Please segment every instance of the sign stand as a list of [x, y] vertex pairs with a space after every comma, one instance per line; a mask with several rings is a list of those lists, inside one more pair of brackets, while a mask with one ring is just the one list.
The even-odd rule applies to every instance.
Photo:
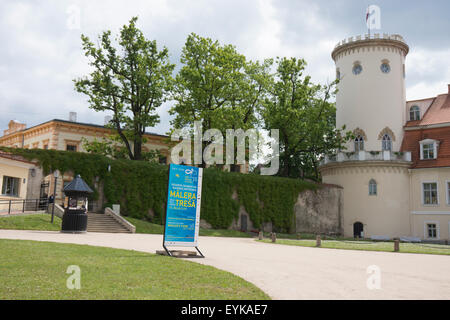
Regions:
[[205, 258], [205, 257], [198, 248], [199, 247], [195, 247], [195, 248], [200, 255], [198, 255], [195, 251], [175, 250], [168, 250], [166, 246], [163, 245], [164, 251], [162, 250], [157, 250], [156, 253], [160, 255], [167, 255], [172, 257], [183, 258], [183, 257], [188, 258]]
[[[164, 250], [156, 250], [157, 254], [180, 258], [203, 258], [205, 257], [199, 249], [197, 244], [200, 222], [201, 193], [203, 168], [199, 168], [182, 165], [170, 164], [169, 167], [166, 212], [164, 229], [163, 244]], [[167, 246], [173, 246], [194, 247], [197, 251], [175, 250], [169, 250]]]

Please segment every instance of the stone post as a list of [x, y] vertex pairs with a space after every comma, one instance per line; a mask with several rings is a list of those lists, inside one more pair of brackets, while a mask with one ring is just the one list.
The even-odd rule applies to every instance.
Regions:
[[263, 240], [263, 232], [261, 231], [259, 231], [258, 238], [259, 240]]
[[400, 240], [398, 239], [394, 239], [394, 252], [399, 252], [400, 248]]
[[301, 238], [301, 234], [299, 233], [297, 233], [297, 239], [300, 240]]
[[316, 238], [316, 247], [321, 247], [321, 239], [320, 235], [317, 235]]
[[270, 238], [272, 238], [272, 242], [275, 243], [276, 241], [276, 233], [272, 233], [272, 237]]

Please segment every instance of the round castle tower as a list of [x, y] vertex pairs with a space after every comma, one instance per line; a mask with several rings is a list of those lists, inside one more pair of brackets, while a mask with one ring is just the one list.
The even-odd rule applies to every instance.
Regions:
[[[338, 128], [344, 125], [356, 135], [363, 139], [357, 148], [352, 140], [347, 146], [347, 151], [379, 151], [389, 149], [389, 137], [391, 140], [390, 151], [399, 151], [403, 136], [403, 126], [405, 122], [405, 84], [404, 80], [405, 74], [405, 58], [408, 52], [409, 48], [401, 36], [384, 34], [381, 39], [377, 33], [371, 39], [368, 35], [363, 39], [359, 36], [355, 38], [351, 37], [339, 43], [332, 52], [332, 57], [335, 62], [337, 75], [340, 79], [336, 101], [337, 112], [336, 117], [336, 124]], [[386, 142], [383, 149], [383, 136]]]
[[341, 206], [341, 221], [342, 231], [345, 236], [389, 238], [410, 235], [409, 216], [409, 169], [411, 158], [411, 152], [400, 152], [403, 135], [403, 126], [405, 122], [405, 58], [409, 50], [408, 46], [400, 35], [375, 34], [346, 39], [337, 44], [332, 53], [332, 57], [336, 65], [336, 76], [340, 79], [336, 99], [336, 127], [346, 125], [345, 131], [352, 131], [356, 138], [346, 144], [346, 148], [333, 156], [326, 156], [320, 167], [323, 182], [343, 186], [343, 198]]

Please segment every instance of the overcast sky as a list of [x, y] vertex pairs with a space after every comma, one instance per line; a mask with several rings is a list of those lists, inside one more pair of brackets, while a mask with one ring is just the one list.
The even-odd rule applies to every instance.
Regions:
[[[368, 5], [375, 4], [381, 8], [381, 33], [397, 33], [402, 35], [410, 47], [406, 62], [407, 99], [421, 99], [447, 92], [447, 85], [450, 81], [450, 18], [450, 0], [400, 0], [394, 1], [340, 0], [315, 1], [309, 0], [230, 0], [226, 1], [208, 0], [136, 0], [118, 1], [108, 0], [82, 1], [44, 0], [38, 1], [0, 0], [0, 130], [6, 129], [9, 120], [14, 119], [32, 126], [55, 118], [67, 119], [70, 111], [77, 112], [79, 122], [102, 124], [105, 114], [95, 112], [89, 108], [85, 96], [74, 91], [72, 79], [86, 75], [88, 71], [87, 60], [82, 51], [80, 37], [82, 33], [94, 40], [103, 30], [111, 30], [114, 34], [135, 15], [139, 17], [138, 25], [148, 39], [157, 40], [158, 45], [168, 47], [172, 62], [179, 64], [179, 56], [187, 35], [192, 32], [218, 40], [224, 44], [232, 44], [250, 59], [255, 60], [279, 56], [297, 57], [304, 58], [308, 64], [307, 71], [315, 82], [324, 83], [335, 78], [335, 67], [330, 55], [336, 43], [345, 38], [366, 33], [365, 14]], [[147, 131], [165, 134], [168, 129], [170, 119], [167, 113], [170, 103], [159, 109], [161, 124]]]

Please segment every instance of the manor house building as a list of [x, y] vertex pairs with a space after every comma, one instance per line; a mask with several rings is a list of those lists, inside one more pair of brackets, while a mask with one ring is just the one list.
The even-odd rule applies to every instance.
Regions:
[[[3, 136], [0, 136], [0, 146], [30, 149], [49, 149], [76, 152], [86, 152], [83, 142], [85, 140], [91, 142], [95, 140], [101, 141], [112, 133], [112, 130], [102, 125], [77, 122], [77, 116], [75, 112], [70, 112], [68, 120], [54, 119], [29, 128], [25, 124], [15, 120], [11, 120], [8, 125], [8, 129], [4, 130]], [[167, 164], [171, 163], [170, 150], [170, 137], [153, 133], [145, 133], [144, 137], [146, 141], [143, 146], [143, 151], [147, 152], [151, 150], [159, 150], [160, 154], [158, 161], [162, 164]], [[74, 178], [68, 172], [57, 178], [56, 198], [59, 203], [63, 198], [63, 188]], [[40, 192], [37, 193], [43, 198], [53, 194], [55, 180], [52, 175], [48, 175], [42, 182]], [[5, 195], [4, 199], [15, 198], [30, 198], [30, 194], [26, 194], [22, 192], [13, 195], [0, 194], [0, 196]], [[7, 175], [0, 175], [0, 190], [2, 190], [2, 179], [16, 181], [17, 177], [13, 174]], [[235, 170], [242, 172], [248, 172], [248, 163], [244, 166], [236, 166]], [[91, 209], [101, 208], [101, 204], [102, 198], [97, 203], [89, 202]], [[229, 166], [224, 166], [224, 170], [230, 170]], [[109, 121], [105, 116], [105, 124]], [[35, 197], [37, 192], [34, 192], [32, 197]]]
[[[0, 138], [0, 146], [30, 149], [46, 149], [61, 150], [75, 152], [86, 152], [83, 143], [83, 139], [90, 142], [95, 140], [99, 141], [111, 134], [111, 129], [101, 125], [83, 123], [77, 122], [76, 113], [71, 112], [69, 116], [69, 120], [54, 119], [29, 128], [24, 124], [16, 120], [11, 120], [8, 125], [8, 129], [4, 130], [3, 134]], [[161, 155], [158, 160], [163, 164], [170, 163], [170, 154], [167, 142], [169, 137], [152, 133], [146, 133], [144, 136], [147, 140], [143, 147], [144, 151], [159, 149]], [[24, 198], [37, 197], [44, 198], [53, 194], [54, 188], [54, 179], [53, 175], [48, 175], [42, 181], [39, 191], [26, 194], [22, 192], [10, 196], [7, 198]], [[63, 189], [73, 178], [71, 174], [66, 173], [57, 177], [56, 200], [60, 203], [63, 198]], [[91, 209], [96, 209], [93, 207], [101, 207], [100, 203], [90, 202]], [[12, 173], [7, 176], [9, 180], [18, 178]], [[105, 123], [109, 120], [105, 117]]]
[[343, 186], [342, 227], [344, 235], [376, 239], [409, 238], [436, 241], [450, 240], [450, 84], [444, 94], [420, 100], [405, 101], [405, 59], [410, 49], [400, 35], [376, 34], [348, 38], [339, 43], [331, 53], [336, 65], [336, 75], [339, 80], [336, 101], [336, 127], [344, 126], [353, 132], [355, 139], [347, 144], [345, 149], [332, 156], [326, 156], [320, 168], [324, 182]]

